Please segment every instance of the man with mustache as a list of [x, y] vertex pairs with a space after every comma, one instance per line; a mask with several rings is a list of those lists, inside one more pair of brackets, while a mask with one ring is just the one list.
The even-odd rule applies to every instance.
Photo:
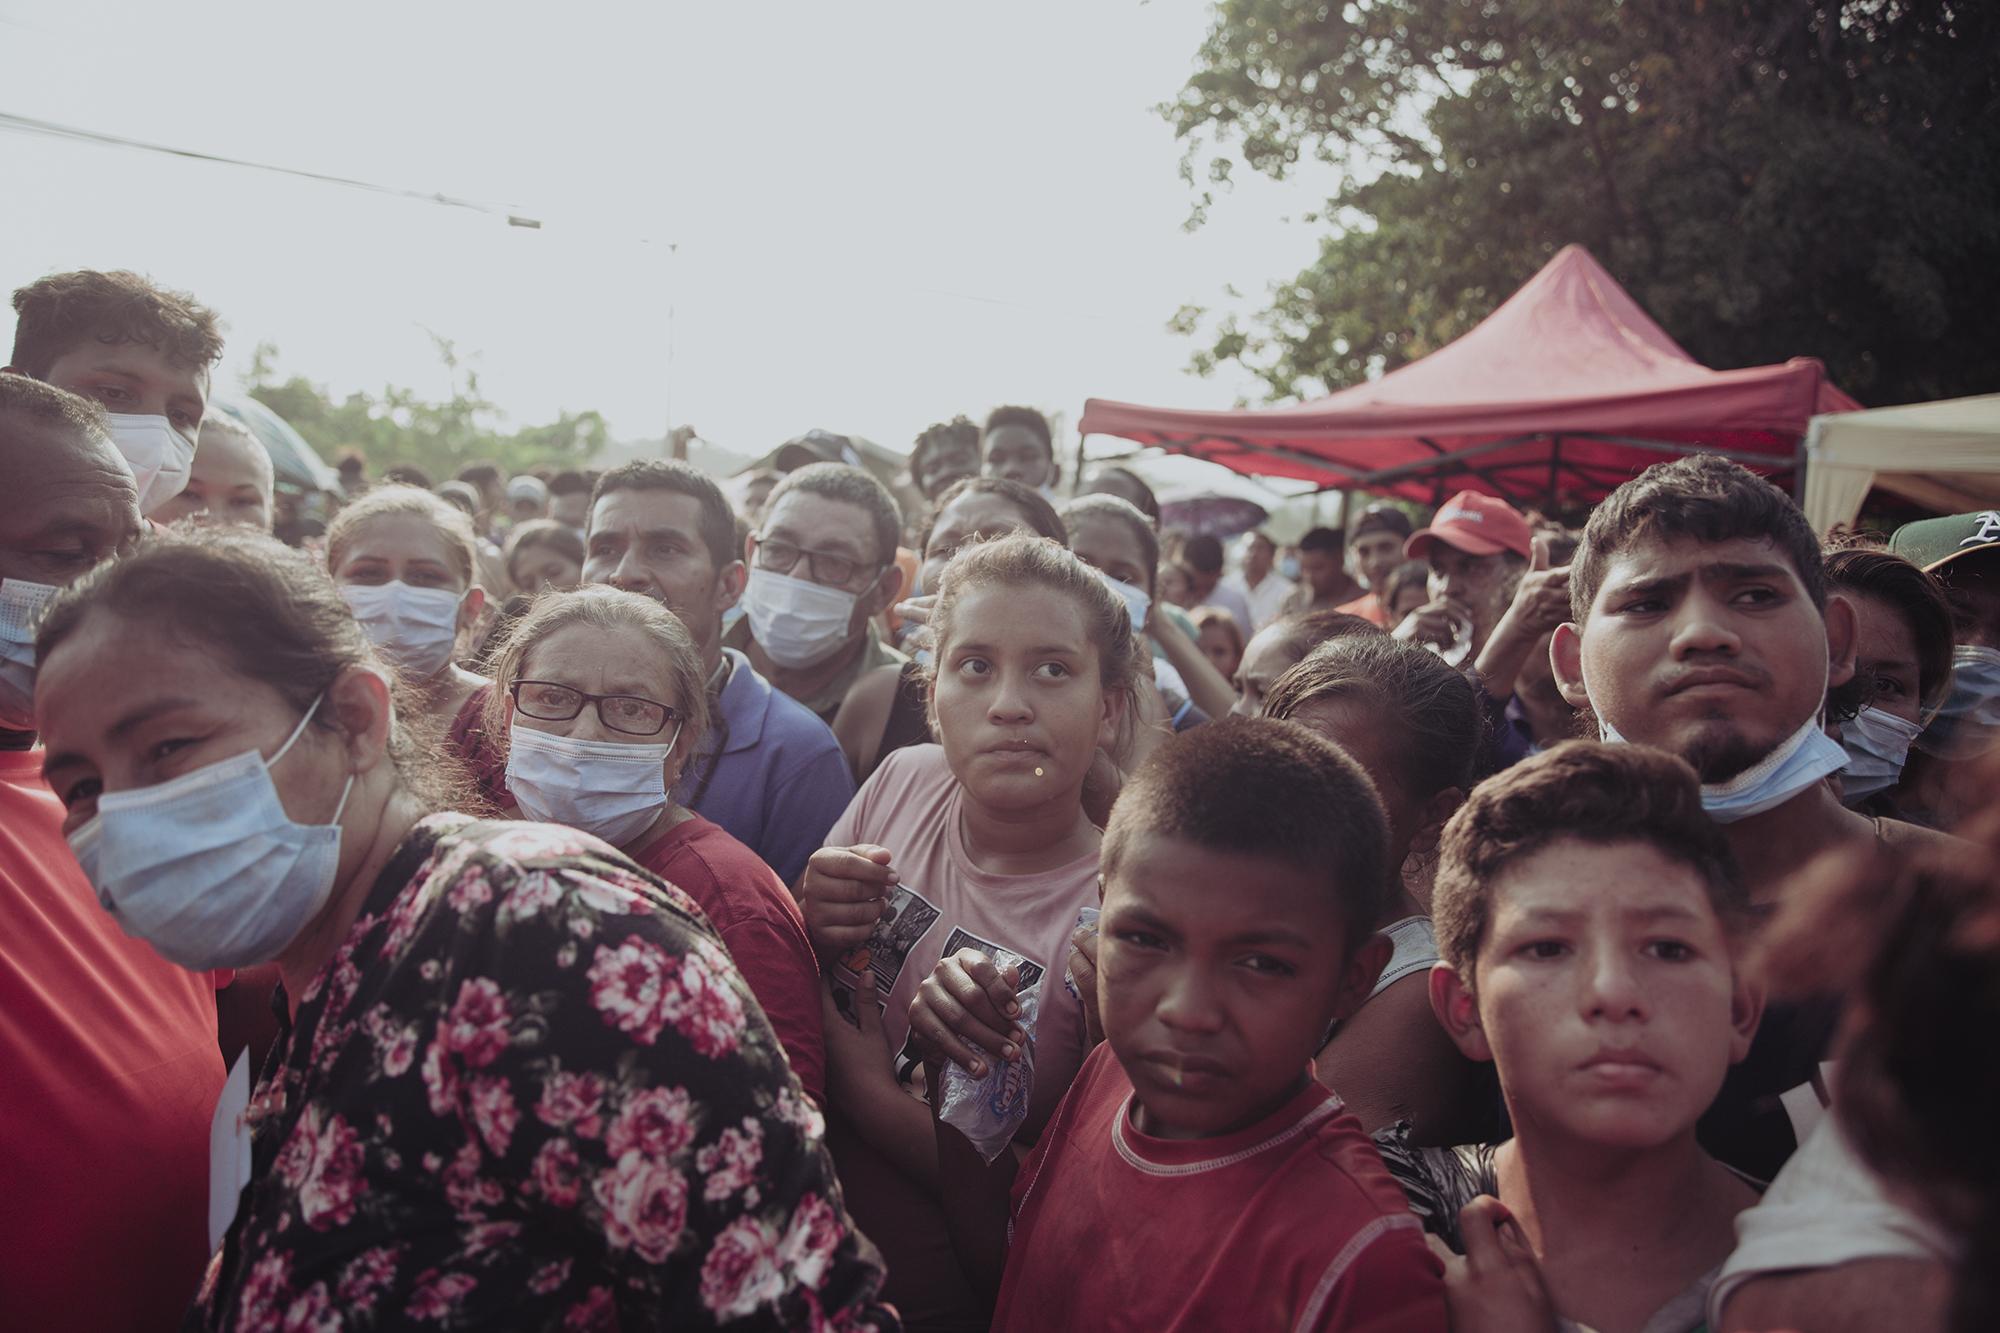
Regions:
[[[1845, 752], [1821, 730], [1826, 692], [1847, 682], [1853, 671], [1857, 622], [1851, 604], [1826, 590], [1817, 540], [1800, 510], [1782, 492], [1739, 466], [1713, 456], [1695, 456], [1652, 467], [1611, 494], [1591, 516], [1569, 575], [1573, 621], [1556, 629], [1549, 650], [1557, 684], [1570, 705], [1594, 712], [1604, 738], [1653, 745], [1684, 758], [1701, 778], [1703, 808], [1724, 827], [1754, 913], [1769, 915], [1793, 873], [1820, 852], [1867, 859], [1882, 845], [1944, 838], [1938, 833], [1847, 811], [1824, 779], [1844, 766]], [[1733, 1069], [1701, 1127], [1701, 1142], [1718, 1159], [1768, 1180], [1823, 1118], [1828, 1086], [1820, 1068], [1839, 1014], [1836, 996], [1821, 1004], [1771, 1005], [1747, 1060]], [[1792, 1294], [1800, 1304], [1756, 1307], [1762, 1327], [1861, 1328], [1883, 1298], [1909, 1310], [1928, 1267], [1920, 1249], [1863, 1246], [1842, 1256], [1858, 1261], [1810, 1277], [1821, 1286]], [[1729, 1310], [1733, 1327], [1754, 1307], [1740, 1299]], [[1756, 1226], [1754, 1209], [1739, 1227], [1746, 1241]]]

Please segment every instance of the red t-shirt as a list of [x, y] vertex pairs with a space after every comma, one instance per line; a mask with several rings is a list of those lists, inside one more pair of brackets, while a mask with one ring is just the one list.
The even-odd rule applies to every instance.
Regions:
[[1057, 1327], [1180, 1330], [1238, 1328], [1433, 1333], [1449, 1328], [1439, 1263], [1426, 1246], [1420, 1224], [1367, 1138], [1334, 1094], [1310, 1078], [1298, 1096], [1260, 1123], [1222, 1138], [1176, 1142], [1144, 1136], [1130, 1122], [1132, 1086], [1107, 1043], [1093, 1052], [1015, 1183], [1011, 1242], [993, 1326], [996, 1333]]
[[699, 905], [720, 936], [766, 1014], [803, 1089], [824, 1103], [825, 1060], [818, 965], [798, 905], [773, 870], [745, 845], [708, 819], [693, 815], [632, 855], [636, 862], [685, 891]]
[[1337, 611], [1359, 616], [1383, 628], [1390, 628], [1388, 613], [1379, 596], [1372, 591], [1359, 598], [1336, 607]]
[[147, 943], [127, 936], [100, 906], [61, 834], [62, 806], [40, 777], [41, 751], [0, 751], [0, 1323], [9, 1328], [124, 1331], [176, 1328], [198, 1285], [208, 1254], [206, 1223], [210, 1118], [223, 1081], [212, 980], [164, 961]]

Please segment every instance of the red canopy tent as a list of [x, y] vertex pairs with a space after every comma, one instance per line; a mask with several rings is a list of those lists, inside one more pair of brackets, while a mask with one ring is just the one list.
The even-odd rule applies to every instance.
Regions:
[[1096, 399], [1087, 401], [1079, 431], [1117, 436], [1214, 461], [1244, 474], [1285, 477], [1439, 503], [1451, 493], [1469, 488], [1553, 510], [1593, 503], [1640, 469], [1656, 461], [1694, 452], [1716, 452], [1770, 475], [1790, 472], [1811, 416], [1860, 407], [1830, 382], [1818, 360], [1797, 357], [1781, 365], [1718, 371], [1700, 365], [1673, 341], [1582, 247], [1570, 244], [1478, 326], [1442, 349], [1380, 378], [1313, 401], [1275, 408], [1216, 411], [1162, 409]]

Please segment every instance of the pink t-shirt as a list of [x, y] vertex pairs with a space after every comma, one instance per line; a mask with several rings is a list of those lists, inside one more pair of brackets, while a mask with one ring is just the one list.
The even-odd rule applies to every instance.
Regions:
[[[999, 946], [1042, 969], [1027, 1138], [1047, 1122], [1084, 1060], [1086, 1046], [1080, 1005], [1063, 984], [1063, 971], [1080, 909], [1099, 903], [1097, 852], [1037, 875], [994, 875], [974, 866], [965, 845], [960, 817], [961, 790], [939, 745], [918, 745], [890, 753], [825, 839], [828, 846], [875, 844], [886, 847], [910, 897], [899, 896], [899, 924], [906, 926], [882, 958], [860, 949], [835, 964], [875, 970], [878, 995], [887, 997], [881, 1024], [900, 1073], [921, 1073], [907, 1047], [909, 1006], [921, 982], [949, 950]], [[886, 1292], [912, 1326], [984, 1327], [985, 1314], [973, 1306], [947, 1237], [943, 1213], [934, 1197], [836, 1118], [830, 1140], [854, 1218], [882, 1250], [891, 1274]]]

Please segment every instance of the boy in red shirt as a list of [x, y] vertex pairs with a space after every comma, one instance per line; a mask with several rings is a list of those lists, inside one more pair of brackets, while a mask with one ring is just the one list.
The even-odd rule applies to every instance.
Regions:
[[[990, 1280], [1005, 1252], [994, 1330], [1074, 1328], [1443, 1330], [1447, 1325], [1439, 1266], [1368, 1138], [1312, 1075], [1310, 1060], [1332, 1022], [1360, 1005], [1387, 956], [1387, 941], [1372, 932], [1385, 883], [1386, 829], [1379, 801], [1362, 772], [1333, 745], [1284, 722], [1232, 719], [1190, 731], [1161, 746], [1124, 788], [1105, 833], [1098, 993], [1106, 1041], [1090, 1055], [1042, 1138], [1018, 1171], [1011, 1151], [986, 1168], [962, 1136], [940, 1122], [937, 1132], [942, 1191], [961, 1256], [974, 1278]], [[911, 1028], [940, 1051], [979, 1044], [996, 1056], [1020, 1034], [1007, 1017], [1013, 986], [983, 956], [965, 951], [931, 977], [912, 1006]]]

